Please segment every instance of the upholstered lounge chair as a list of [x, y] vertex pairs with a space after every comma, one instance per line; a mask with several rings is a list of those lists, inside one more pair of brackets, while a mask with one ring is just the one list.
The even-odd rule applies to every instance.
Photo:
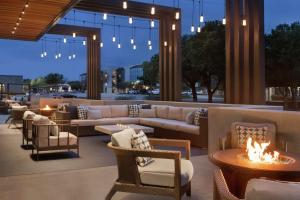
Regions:
[[[268, 199], [277, 200], [286, 200], [284, 199], [293, 200], [299, 200], [300, 194], [300, 183], [271, 180], [263, 179], [252, 179], [248, 182], [245, 194], [245, 200], [270, 200]], [[241, 200], [233, 195], [229, 190], [225, 179], [220, 169], [217, 169], [214, 174], [214, 200]]]
[[[118, 178], [106, 198], [106, 200], [110, 200], [116, 192], [144, 193], [147, 194], [171, 196], [178, 200], [186, 193], [187, 197], [191, 195], [191, 181], [193, 174], [193, 164], [189, 161], [190, 157], [190, 141], [181, 140], [153, 139], [148, 139], [152, 146], [158, 145], [161, 146], [172, 146], [185, 148], [186, 152], [185, 159], [181, 159], [181, 151], [172, 151], [152, 149], [153, 150], [140, 150], [131, 148], [131, 140], [132, 134], [129, 133], [125, 134], [116, 134], [112, 135], [112, 142], [108, 144], [108, 147], [113, 150], [117, 158], [118, 168]], [[144, 167], [137, 166], [136, 157], [151, 157], [155, 161]]]

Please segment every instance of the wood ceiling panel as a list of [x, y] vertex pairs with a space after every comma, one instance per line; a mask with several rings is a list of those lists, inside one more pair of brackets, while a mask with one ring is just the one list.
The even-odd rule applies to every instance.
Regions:
[[20, 24], [14, 34], [11, 34], [25, 5], [27, 0], [0, 0], [0, 38], [12, 39], [31, 40], [37, 40], [49, 30], [62, 16], [77, 3], [80, 1], [78, 0], [30, 0], [28, 1], [29, 7], [25, 9], [25, 13], [22, 17]]

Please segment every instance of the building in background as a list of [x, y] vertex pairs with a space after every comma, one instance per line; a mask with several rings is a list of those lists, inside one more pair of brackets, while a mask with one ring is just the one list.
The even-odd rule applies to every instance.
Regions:
[[25, 93], [24, 88], [23, 76], [17, 75], [0, 75], [0, 93], [3, 94], [23, 94]]
[[118, 68], [117, 68], [112, 71], [112, 93], [117, 93], [124, 92], [124, 89], [126, 88], [123, 87], [125, 82], [125, 69], [122, 67]]
[[84, 73], [80, 74], [80, 80], [81, 86], [85, 91], [87, 87], [87, 73]]
[[131, 67], [130, 68], [130, 82], [136, 82], [139, 78], [143, 76], [144, 72], [144, 70], [143, 65], [136, 65]]

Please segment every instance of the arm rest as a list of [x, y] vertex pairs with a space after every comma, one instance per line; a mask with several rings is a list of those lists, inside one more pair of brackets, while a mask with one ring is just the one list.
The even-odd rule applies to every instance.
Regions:
[[190, 141], [188, 140], [183, 140], [165, 139], [159, 139], [149, 138], [149, 141], [151, 145], [155, 145], [171, 147], [180, 147], [185, 148], [185, 156], [188, 161], [190, 158], [191, 151], [190, 148]]
[[236, 197], [230, 192], [225, 179], [221, 170], [219, 169], [215, 171], [214, 176], [214, 199], [225, 200], [241, 200]]

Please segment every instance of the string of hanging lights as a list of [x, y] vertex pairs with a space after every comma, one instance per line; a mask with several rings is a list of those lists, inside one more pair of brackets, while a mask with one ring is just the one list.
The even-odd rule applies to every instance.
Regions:
[[192, 14], [192, 21], [190, 30], [193, 34], [195, 32], [194, 19], [195, 5], [195, 0], [193, 0]]
[[22, 20], [24, 15], [25, 15], [25, 11], [29, 6], [29, 0], [27, 1], [26, 2], [22, 10], [17, 19], [15, 26], [14, 26], [12, 31], [10, 32], [14, 35], [16, 33], [17, 29], [19, 26]]

